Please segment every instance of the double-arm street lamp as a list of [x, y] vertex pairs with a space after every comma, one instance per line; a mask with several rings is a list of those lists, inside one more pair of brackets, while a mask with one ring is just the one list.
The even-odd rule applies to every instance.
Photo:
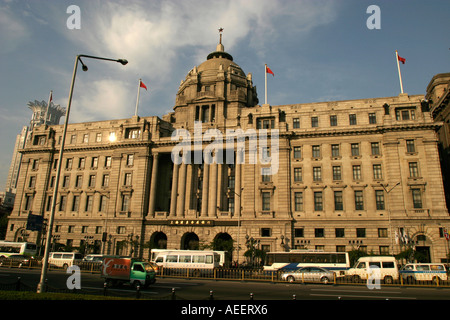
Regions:
[[50, 246], [50, 241], [52, 234], [53, 223], [57, 201], [58, 189], [60, 177], [63, 155], [65, 143], [66, 134], [68, 123], [76, 75], [78, 63], [79, 61], [82, 65], [82, 70], [87, 71], [88, 69], [81, 59], [82, 57], [87, 58], [117, 62], [126, 65], [128, 61], [124, 59], [112, 59], [106, 58], [87, 55], [77, 55], [75, 61], [70, 90], [68, 101], [62, 138], [59, 154], [54, 190], [53, 191], [52, 203], [47, 232], [46, 242], [40, 281], [37, 288], [37, 293], [46, 292], [45, 283], [48, 267], [48, 262]]

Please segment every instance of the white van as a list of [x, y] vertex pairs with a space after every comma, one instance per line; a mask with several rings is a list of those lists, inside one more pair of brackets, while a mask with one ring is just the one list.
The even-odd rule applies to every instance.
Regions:
[[49, 258], [48, 262], [50, 266], [57, 267], [61, 267], [65, 269], [73, 265], [79, 264], [82, 260], [83, 259], [83, 255], [79, 253], [67, 252], [52, 252], [49, 254]]
[[[391, 284], [399, 278], [398, 266], [395, 257], [387, 256], [371, 256], [369, 257], [363, 257], [359, 258], [354, 267], [349, 269], [346, 273], [346, 277], [350, 278], [354, 282], [358, 282], [362, 280], [367, 280], [372, 274], [372, 278], [377, 276], [387, 284]], [[375, 268], [379, 268], [377, 272], [373, 272]], [[374, 268], [374, 269], [370, 270], [368, 268]]]
[[400, 274], [403, 280], [407, 283], [414, 283], [417, 281], [432, 281], [437, 284], [441, 281], [447, 281], [448, 277], [444, 264], [436, 263], [408, 263], [400, 270]]

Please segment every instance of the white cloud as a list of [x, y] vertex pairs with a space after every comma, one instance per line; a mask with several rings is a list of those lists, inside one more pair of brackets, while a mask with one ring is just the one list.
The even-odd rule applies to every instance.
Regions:
[[128, 84], [123, 81], [106, 79], [82, 84], [78, 86], [77, 90], [79, 93], [73, 98], [69, 121], [70, 123], [78, 122], [128, 118], [134, 115], [135, 106], [133, 105]]
[[20, 45], [28, 40], [30, 36], [30, 33], [25, 24], [14, 14], [12, 10], [5, 6], [6, 7], [0, 7], [0, 53], [7, 53], [14, 52]]
[[[257, 58], [264, 59], [266, 50], [271, 50], [275, 39], [289, 33], [296, 34], [297, 40], [300, 34], [307, 35], [312, 28], [330, 21], [333, 16], [333, 2], [256, 0], [206, 1], [202, 0], [164, 1], [112, 1], [114, 2], [90, 1], [78, 3], [81, 9], [81, 29], [76, 31], [66, 29], [58, 30], [78, 48], [78, 52], [114, 58], [126, 58], [130, 63], [110, 77], [120, 79], [129, 86], [119, 86], [120, 81], [98, 81], [88, 90], [90, 99], [85, 98], [86, 92], [82, 90], [83, 98], [78, 97], [79, 108], [72, 120], [87, 121], [94, 119], [107, 119], [109, 115], [130, 116], [127, 108], [135, 98], [135, 82], [141, 77], [153, 92], [161, 92], [182, 79], [174, 79], [174, 73], [179, 74], [179, 70], [175, 69], [183, 59], [191, 65], [185, 70], [186, 74], [191, 67], [204, 61], [207, 54], [214, 50], [218, 40], [218, 27], [224, 27], [224, 44], [227, 52], [237, 52], [236, 48], [245, 40], [252, 47]], [[103, 113], [101, 108], [91, 108], [92, 100], [98, 105], [109, 105], [115, 113]], [[104, 91], [116, 86], [117, 91], [111, 90], [107, 95]], [[109, 71], [119, 70], [109, 66]], [[176, 92], [168, 92], [173, 98]]]

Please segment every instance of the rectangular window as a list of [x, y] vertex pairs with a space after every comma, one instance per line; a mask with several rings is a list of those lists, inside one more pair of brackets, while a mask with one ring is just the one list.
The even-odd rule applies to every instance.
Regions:
[[373, 176], [375, 180], [379, 180], [382, 179], [382, 173], [381, 164], [374, 164], [373, 167]]
[[295, 211], [303, 211], [303, 192], [295, 192], [294, 195]]
[[375, 190], [376, 205], [376, 209], [379, 210], [385, 210], [385, 205], [384, 194], [383, 190]]
[[79, 158], [78, 169], [83, 169], [85, 168], [86, 158]]
[[128, 156], [127, 154], [127, 158], [126, 165], [129, 166], [133, 166], [134, 162], [134, 154], [129, 154]]
[[320, 158], [321, 156], [321, 150], [320, 145], [313, 145], [312, 148], [312, 157], [315, 158]]
[[124, 185], [127, 186], [131, 186], [132, 182], [132, 174], [130, 173], [125, 173], [124, 180]]
[[102, 186], [104, 187], [108, 187], [109, 185], [109, 178], [110, 178], [109, 174], [104, 174], [103, 177], [102, 182]]
[[345, 236], [345, 229], [343, 228], [336, 228], [335, 231], [335, 237], [338, 238], [344, 238]]
[[270, 192], [262, 192], [262, 210], [265, 211], [270, 211]]
[[311, 117], [311, 126], [314, 127], [318, 127], [318, 117]]
[[334, 199], [335, 211], [342, 211], [343, 209], [343, 192], [341, 191], [335, 191], [334, 194]]
[[355, 200], [355, 210], [364, 210], [363, 192], [361, 191], [356, 191], [354, 192]]
[[229, 211], [232, 215], [234, 212], [234, 207], [235, 201], [234, 203], [234, 198], [228, 198], [228, 213]]
[[93, 157], [92, 160], [91, 164], [91, 168], [97, 168], [98, 166], [98, 157]]
[[102, 133], [97, 133], [96, 136], [96, 142], [101, 142], [102, 140]]
[[351, 155], [354, 156], [358, 156], [360, 155], [359, 148], [359, 143], [352, 143], [351, 146]]
[[339, 157], [340, 155], [340, 148], [339, 144], [333, 144], [331, 145], [332, 157]]
[[301, 147], [299, 146], [295, 146], [294, 149], [294, 158], [297, 159], [301, 159], [302, 155], [301, 154]]
[[111, 167], [111, 160], [112, 160], [111, 156], [106, 156], [105, 159], [105, 167]]
[[70, 176], [66, 175], [63, 178], [63, 182], [62, 187], [64, 188], [68, 188], [69, 186], [70, 180]]
[[354, 165], [352, 166], [353, 174], [353, 180], [361, 180], [361, 166], [359, 165]]
[[423, 207], [422, 201], [422, 197], [421, 190], [419, 189], [413, 189], [411, 190], [412, 194], [413, 202], [413, 207], [417, 209], [422, 209]]
[[297, 167], [295, 168], [294, 169], [294, 182], [301, 182], [302, 180], [302, 169], [301, 167]]
[[315, 228], [315, 237], [318, 238], [323, 238], [325, 236], [324, 233], [324, 228]]
[[406, 145], [408, 154], [409, 153], [415, 153], [416, 151], [415, 145], [415, 141], [413, 140], [406, 140]]
[[66, 206], [67, 198], [66, 196], [61, 196], [60, 199], [59, 207], [59, 211], [65, 211]]
[[378, 228], [378, 237], [381, 238], [388, 238], [388, 229], [386, 228]]
[[74, 196], [73, 198], [72, 211], [78, 211], [79, 206], [79, 202], [80, 198], [79, 196]]
[[320, 158], [320, 146], [312, 146], [312, 152], [313, 158]]
[[337, 126], [337, 116], [335, 115], [330, 115], [330, 126]]
[[323, 197], [322, 192], [314, 192], [314, 207], [315, 211], [322, 211], [323, 209]]
[[93, 200], [93, 196], [91, 195], [87, 195], [86, 200], [85, 207], [85, 211], [87, 212], [91, 212], [92, 210]]
[[78, 175], [76, 176], [75, 187], [77, 188], [81, 188], [82, 186], [82, 178], [83, 176], [82, 175]]
[[294, 236], [297, 237], [304, 237], [304, 229], [302, 228], [295, 228], [294, 231]]
[[130, 195], [128, 194], [123, 194], [122, 197], [122, 202], [121, 211], [129, 211], [130, 197]]
[[88, 143], [89, 141], [89, 135], [88, 134], [84, 134], [83, 137], [83, 143]]
[[419, 177], [418, 164], [417, 162], [411, 162], [409, 163], [409, 167], [410, 177], [412, 178]]
[[333, 176], [333, 180], [342, 180], [341, 167], [342, 166], [333, 166], [332, 169]]
[[294, 118], [293, 121], [293, 127], [294, 129], [299, 128], [300, 128], [300, 119], [298, 118]]
[[362, 238], [366, 237], [366, 229], [364, 228], [357, 228], [356, 231], [356, 235], [358, 238]]
[[351, 125], [355, 125], [357, 124], [356, 115], [357, 114], [350, 114], [349, 117], [349, 124]]
[[371, 145], [371, 149], [372, 155], [380, 155], [380, 151], [379, 144], [378, 142], [372, 142]]
[[321, 167], [313, 167], [313, 181], [317, 182], [322, 180], [321, 173]]
[[73, 165], [73, 160], [74, 159], [70, 158], [66, 160], [66, 168], [64, 169], [68, 170], [71, 170]]
[[377, 123], [376, 114], [374, 113], [369, 113], [369, 124], [375, 124]]
[[107, 197], [104, 195], [103, 194], [100, 198], [99, 207], [98, 211], [101, 212], [105, 212], [107, 203]]
[[261, 168], [262, 182], [270, 182], [271, 180], [271, 168], [269, 167], [267, 168]]
[[90, 175], [89, 177], [89, 181], [88, 186], [91, 187], [95, 187], [96, 181], [96, 176], [94, 175]]

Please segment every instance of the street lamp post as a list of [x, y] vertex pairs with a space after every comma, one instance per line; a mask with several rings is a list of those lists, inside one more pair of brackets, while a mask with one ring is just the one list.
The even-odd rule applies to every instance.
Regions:
[[48, 262], [50, 246], [50, 240], [52, 236], [52, 230], [55, 212], [57, 201], [58, 189], [60, 177], [65, 141], [66, 135], [74, 87], [78, 63], [79, 61], [82, 65], [82, 70], [87, 71], [88, 69], [81, 59], [82, 57], [101, 60], [117, 62], [125, 65], [129, 62], [124, 59], [112, 59], [106, 58], [87, 55], [77, 55], [75, 61], [67, 107], [63, 132], [59, 155], [54, 189], [53, 191], [51, 211], [48, 224], [46, 241], [43, 261], [40, 281], [37, 288], [37, 293], [46, 292], [45, 283], [48, 267]]

